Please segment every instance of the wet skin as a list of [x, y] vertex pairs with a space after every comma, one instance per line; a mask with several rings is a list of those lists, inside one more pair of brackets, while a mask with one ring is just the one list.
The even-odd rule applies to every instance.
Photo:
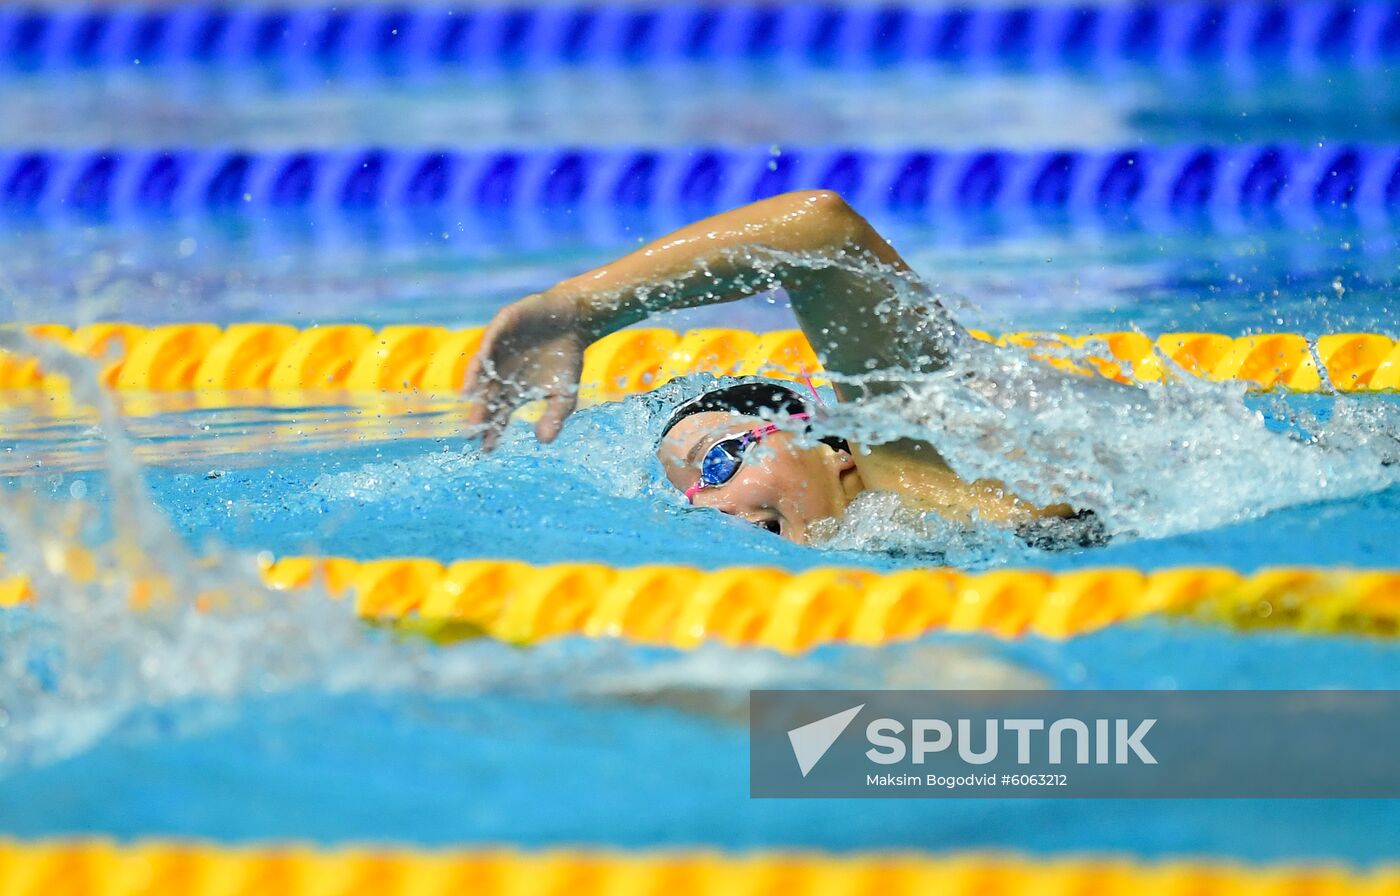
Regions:
[[[767, 435], [745, 452], [735, 476], [720, 486], [703, 488], [693, 495], [693, 506], [716, 509], [745, 520], [800, 544], [809, 543], [812, 524], [825, 518], [840, 519], [852, 498], [865, 488], [851, 453], [822, 444], [804, 445], [791, 433], [780, 431]], [[716, 442], [742, 434], [766, 423], [763, 419], [721, 411], [697, 413], [680, 421], [661, 442], [657, 453], [670, 483], [683, 492], [699, 480], [701, 458]]]
[[[546, 407], [534, 429], [541, 441], [552, 441], [575, 407], [585, 348], [601, 337], [665, 311], [728, 302], [781, 286], [824, 370], [831, 372], [838, 400], [850, 401], [899, 386], [897, 382], [852, 386], [852, 379], [880, 370], [938, 370], [946, 364], [959, 327], [931, 294], [913, 305], [891, 301], [917, 280], [892, 246], [834, 192], [814, 191], [780, 195], [694, 223], [604, 266], [569, 279], [501, 309], [486, 328], [463, 387], [475, 398], [468, 420], [481, 429], [483, 450], [492, 450], [515, 410], [534, 398], [544, 397]], [[731, 483], [696, 493], [695, 504], [734, 514], [805, 544], [816, 520], [840, 516], [851, 499], [864, 488], [897, 493], [912, 505], [958, 520], [978, 519], [1007, 526], [1069, 512], [1064, 505], [1039, 508], [1020, 500], [999, 482], [963, 480], [929, 443], [900, 442], [854, 446], [860, 461], [824, 446], [798, 447], [789, 435], [777, 432], [755, 448]], [[723, 412], [711, 412], [679, 423], [658, 452], [675, 487], [684, 490], [698, 480], [698, 457], [686, 459], [698, 440], [716, 441], [745, 431], [747, 418], [727, 417], [736, 427], [727, 431]], [[892, 314], [891, 306], [916, 312]]]

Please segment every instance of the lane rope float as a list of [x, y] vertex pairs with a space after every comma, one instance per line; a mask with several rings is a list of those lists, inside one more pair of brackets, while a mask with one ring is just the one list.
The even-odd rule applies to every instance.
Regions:
[[518, 211], [684, 209], [690, 218], [791, 190], [833, 189], [861, 210], [916, 214], [948, 227], [962, 218], [985, 222], [988, 212], [1086, 216], [1109, 223], [1151, 216], [1198, 221], [1204, 216], [1263, 216], [1278, 213], [1331, 217], [1390, 215], [1400, 211], [1400, 145], [1350, 143], [1297, 145], [1295, 144], [1140, 146], [1110, 149], [950, 150], [919, 146], [879, 149], [802, 146], [723, 148], [713, 146], [462, 150], [358, 148], [264, 151], [172, 147], [161, 149], [31, 149], [0, 152], [0, 208], [20, 222], [66, 213], [84, 220], [124, 214], [131, 221], [197, 215], [361, 214], [386, 209], [445, 213]]
[[[300, 330], [281, 323], [239, 323], [223, 328], [203, 322], [146, 327], [122, 323], [98, 323], [75, 328], [51, 324], [26, 325], [29, 335], [58, 342], [75, 354], [101, 360], [100, 382], [120, 393], [195, 392], [204, 406], [221, 406], [220, 393], [236, 393], [241, 404], [303, 392], [337, 392], [349, 397], [407, 393], [440, 398], [456, 397], [481, 338], [482, 328], [452, 329], [423, 325], [392, 325], [377, 331], [363, 325], [326, 325]], [[1299, 334], [1279, 333], [1235, 337], [1214, 333], [1167, 333], [1154, 339], [1136, 331], [1078, 335], [1010, 333], [997, 336], [974, 330], [975, 338], [1024, 347], [1034, 356], [1065, 369], [1095, 373], [1122, 381], [1159, 382], [1174, 375], [1165, 358], [1191, 374], [1218, 381], [1237, 380], [1256, 388], [1313, 392], [1325, 389], [1322, 371], [1335, 390], [1349, 392], [1400, 390], [1400, 342], [1380, 333], [1332, 333], [1311, 341]], [[760, 375], [791, 380], [822, 369], [804, 335], [798, 330], [757, 332], [726, 328], [693, 329], [682, 333], [662, 328], [632, 328], [609, 335], [587, 348], [580, 401], [593, 404], [652, 389], [678, 376], [694, 373]], [[0, 390], [12, 402], [30, 392], [61, 401], [71, 390], [64, 376], [45, 373], [34, 358], [0, 352]]]
[[401, 847], [318, 849], [302, 845], [225, 846], [153, 840], [119, 844], [106, 840], [0, 841], [0, 888], [9, 896], [89, 896], [191, 896], [256, 893], [288, 894], [373, 893], [385, 896], [446, 896], [457, 893], [490, 894], [560, 893], [605, 894], [678, 892], [698, 894], [815, 893], [946, 894], [950, 896], [1017, 896], [1028, 893], [1159, 894], [1163, 896], [1223, 896], [1242, 893], [1345, 896], [1390, 893], [1400, 888], [1400, 869], [1389, 865], [1363, 870], [1316, 864], [1251, 866], [1223, 861], [1166, 861], [1149, 864], [1117, 858], [1036, 858], [967, 854], [934, 857], [905, 853], [829, 855], [791, 852], [761, 852], [740, 856], [708, 851], [626, 853], [617, 851], [418, 850]]
[[1322, 65], [1370, 68], [1400, 57], [1396, 7], [1384, 0], [1315, 0], [1291, 3], [1160, 0], [1126, 4], [869, 4], [777, 5], [748, 1], [735, 3], [498, 5], [409, 3], [350, 5], [189, 4], [101, 8], [39, 5], [8, 8], [0, 19], [0, 46], [9, 68], [37, 74], [56, 70], [273, 67], [300, 65], [323, 78], [338, 74], [400, 76], [406, 71], [515, 70], [564, 65], [769, 62], [820, 68], [928, 63], [946, 67], [1113, 71], [1124, 64], [1172, 69], [1217, 65], [1228, 70], [1258, 66], [1306, 69]]
[[[472, 559], [445, 564], [429, 558], [356, 559], [295, 556], [265, 560], [260, 572], [272, 590], [293, 590], [321, 584], [333, 597], [352, 597], [359, 616], [443, 638], [480, 633], [517, 644], [564, 636], [609, 637], [688, 650], [710, 641], [797, 654], [831, 642], [873, 646], [916, 639], [932, 632], [980, 632], [1007, 639], [1029, 635], [1063, 639], [1156, 614], [1169, 614], [1242, 628], [1272, 628], [1394, 636], [1400, 628], [1400, 571], [1280, 567], [1244, 574], [1220, 567], [1182, 567], [1145, 573], [1133, 568], [1098, 568], [1058, 573], [1028, 569], [968, 573], [942, 567], [881, 573], [857, 568], [823, 567], [797, 573], [766, 567], [731, 567], [710, 571], [675, 565], [650, 565], [621, 569], [598, 563], [531, 564], [513, 560]], [[90, 554], [72, 551], [46, 558], [51, 572], [81, 581], [96, 576]], [[28, 578], [0, 571], [0, 606], [17, 606], [35, 599]], [[133, 602], [163, 590], [156, 584], [133, 585]]]

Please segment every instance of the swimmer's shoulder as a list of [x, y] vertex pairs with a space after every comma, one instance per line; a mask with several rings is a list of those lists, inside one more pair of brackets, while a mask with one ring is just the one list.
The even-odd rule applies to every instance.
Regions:
[[901, 440], [864, 449], [855, 446], [856, 463], [865, 488], [898, 494], [911, 506], [936, 512], [951, 519], [968, 522], [974, 515], [982, 520], [1011, 527], [1022, 540], [1033, 547], [1054, 551], [1107, 544], [1108, 536], [1101, 520], [1091, 511], [1060, 505], [1038, 508], [1016, 497], [999, 484], [986, 481], [968, 482], [958, 477], [930, 444], [908, 440]]
[[931, 510], [951, 519], [965, 521], [974, 517], [1000, 524], [1011, 524], [1036, 510], [1018, 499], [999, 484], [985, 481], [968, 482], [958, 476], [929, 443], [905, 439], [868, 447], [854, 446], [854, 457], [864, 485], [867, 489], [898, 494], [910, 505], [923, 510]]

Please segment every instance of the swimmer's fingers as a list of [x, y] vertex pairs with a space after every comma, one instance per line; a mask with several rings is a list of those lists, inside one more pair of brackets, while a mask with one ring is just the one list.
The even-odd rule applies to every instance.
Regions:
[[467, 425], [482, 437], [482, 449], [488, 451], [494, 448], [511, 415], [514, 408], [508, 382], [501, 377], [489, 358], [480, 355], [471, 364], [463, 387], [470, 402], [466, 416]]
[[575, 388], [556, 389], [546, 397], [546, 405], [543, 413], [535, 427], [536, 438], [542, 443], [550, 443], [557, 437], [565, 421], [577, 407], [577, 392]]
[[500, 334], [503, 328], [502, 318], [508, 317], [504, 311], [489, 323], [473, 357], [469, 362], [463, 384], [463, 391], [473, 403], [468, 413], [468, 423], [479, 427], [487, 422], [490, 407], [500, 389], [501, 381], [494, 360]]
[[494, 383], [495, 388], [489, 397], [483, 400], [482, 441], [482, 450], [488, 452], [495, 449], [508, 425], [515, 409], [523, 403], [519, 389], [508, 383]]
[[462, 386], [472, 403], [467, 413], [467, 422], [481, 432], [483, 450], [491, 450], [498, 442], [513, 413], [528, 402], [542, 397], [547, 401], [544, 414], [534, 429], [542, 442], [553, 440], [574, 408], [586, 337], [574, 324], [569, 306], [535, 295], [501, 309], [486, 328], [476, 354], [469, 366]]
[[482, 374], [479, 356], [470, 363], [463, 388], [463, 392], [470, 403], [467, 410], [466, 419], [469, 426], [478, 427], [485, 423], [487, 415], [487, 397], [488, 386], [495, 385], [489, 382], [484, 386], [482, 382]]
[[[463, 388], [471, 403], [467, 412], [467, 422], [470, 427], [483, 428], [487, 431], [502, 428], [499, 410], [504, 397], [505, 387], [489, 358], [479, 355], [471, 365]], [[509, 418], [509, 409], [504, 416]]]
[[508, 370], [503, 370], [497, 355], [508, 353], [508, 347], [502, 344], [502, 333], [508, 331], [514, 316], [508, 308], [498, 315], [488, 327], [474, 357], [468, 366], [463, 388], [471, 404], [467, 413], [467, 423], [482, 435], [482, 449], [487, 452], [495, 448], [513, 412], [520, 403], [519, 391]]
[[545, 385], [544, 396], [545, 405], [542, 414], [535, 427], [536, 438], [542, 443], [552, 442], [558, 435], [565, 421], [576, 409], [582, 372], [585, 346], [581, 339], [563, 338], [550, 347], [547, 358], [542, 359], [539, 381]]
[[488, 453], [494, 450], [500, 439], [505, 427], [492, 425], [482, 432], [481, 450]]
[[[540, 395], [538, 388], [525, 389], [516, 384], [507, 382], [494, 402], [488, 406], [488, 414], [482, 434], [482, 450], [489, 452], [497, 446], [515, 411], [532, 401], [539, 399]], [[550, 443], [558, 436], [566, 419], [570, 416], [576, 407], [577, 397], [576, 388], [557, 382], [544, 397], [545, 407], [533, 430], [540, 443]]]
[[[468, 423], [477, 429], [482, 438], [482, 449], [489, 452], [497, 445], [514, 412], [531, 401], [541, 397], [542, 389], [530, 386], [514, 377], [504, 375], [487, 358], [480, 366], [474, 378], [468, 382], [474, 388], [473, 403], [468, 412]], [[536, 425], [536, 436], [543, 442], [552, 441], [575, 406], [575, 390], [565, 387], [557, 377], [543, 396], [547, 402], [544, 415]]]
[[476, 419], [479, 415], [478, 409], [479, 403], [475, 402], [476, 394], [480, 389], [482, 373], [481, 368], [482, 356], [479, 351], [468, 362], [464, 379], [462, 385], [462, 392], [467, 399], [473, 402], [468, 412], [468, 419], [472, 422], [480, 422]]

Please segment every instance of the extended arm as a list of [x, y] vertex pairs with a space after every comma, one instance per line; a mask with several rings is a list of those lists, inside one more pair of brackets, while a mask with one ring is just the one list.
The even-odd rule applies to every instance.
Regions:
[[[504, 308], [488, 326], [465, 387], [478, 396], [472, 422], [488, 424], [485, 444], [492, 445], [517, 405], [542, 391], [549, 403], [535, 430], [542, 441], [551, 441], [572, 409], [586, 344], [662, 311], [731, 301], [781, 286], [786, 290], [802, 327], [826, 369], [839, 374], [864, 374], [873, 369], [910, 366], [914, 359], [940, 364], [942, 347], [925, 345], [938, 329], [952, 325], [935, 303], [922, 309], [933, 314], [934, 326], [916, 333], [889, 307], [901, 282], [910, 283], [908, 266], [870, 224], [833, 192], [817, 191], [781, 195], [699, 221], [615, 261]], [[846, 388], [838, 384], [838, 394], [849, 397]]]

